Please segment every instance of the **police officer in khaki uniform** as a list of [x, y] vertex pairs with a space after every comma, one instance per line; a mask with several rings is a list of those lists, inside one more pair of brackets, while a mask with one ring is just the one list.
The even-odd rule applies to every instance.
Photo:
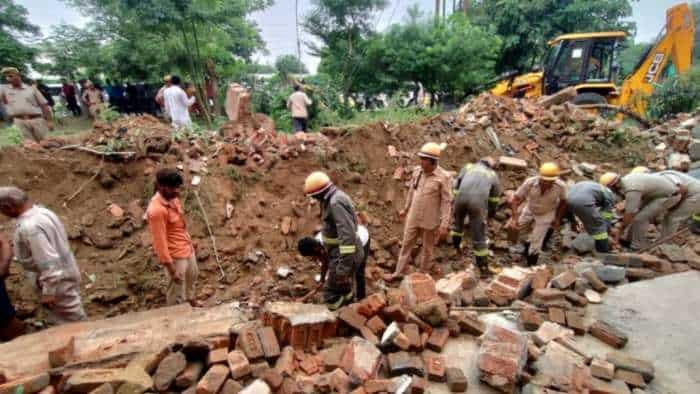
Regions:
[[401, 250], [395, 272], [387, 278], [392, 279], [402, 276], [411, 256], [411, 252], [418, 238], [422, 237], [422, 259], [420, 265], [421, 270], [425, 272], [430, 271], [432, 264], [433, 250], [438, 241], [448, 235], [452, 201], [451, 190], [451, 176], [437, 164], [443, 148], [438, 144], [430, 142], [423, 145], [418, 155], [420, 159], [420, 165], [414, 169], [405, 206], [400, 213], [400, 217], [407, 217], [405, 225]]
[[49, 130], [53, 130], [53, 125], [51, 111], [46, 100], [42, 94], [35, 88], [22, 82], [20, 73], [18, 69], [13, 67], [5, 67], [0, 71], [9, 84], [0, 87], [0, 99], [4, 105], [7, 113], [13, 121], [14, 126], [18, 128], [22, 133], [25, 140], [32, 140], [38, 143], [47, 136]]
[[304, 186], [304, 193], [320, 202], [321, 208], [322, 231], [321, 235], [328, 258], [328, 264], [324, 287], [324, 301], [331, 310], [335, 310], [353, 301], [353, 279], [356, 275], [355, 271], [361, 268], [365, 253], [360, 240], [357, 235], [358, 225], [353, 203], [347, 194], [337, 188], [326, 174], [321, 172], [314, 172], [307, 177]]

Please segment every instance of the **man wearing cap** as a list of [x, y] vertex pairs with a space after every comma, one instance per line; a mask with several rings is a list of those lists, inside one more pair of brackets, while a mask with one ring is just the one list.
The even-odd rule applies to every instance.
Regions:
[[455, 182], [454, 219], [451, 235], [453, 244], [459, 250], [464, 235], [463, 230], [465, 217], [469, 216], [469, 225], [476, 264], [482, 272], [486, 273], [488, 266], [487, 218], [493, 218], [500, 202], [501, 188], [498, 176], [494, 170], [496, 166], [495, 160], [490, 157], [485, 157], [475, 164], [467, 164], [460, 172]]
[[95, 87], [91, 81], [86, 81], [85, 85], [86, 87], [83, 93], [82, 97], [88, 108], [89, 114], [92, 120], [95, 120], [102, 111], [103, 107], [103, 99], [102, 92]]
[[336, 187], [325, 173], [315, 171], [306, 178], [304, 186], [304, 193], [320, 202], [321, 212], [323, 245], [326, 250], [328, 258], [328, 265], [324, 288], [324, 301], [331, 310], [335, 310], [346, 304], [353, 302], [353, 279], [364, 258], [364, 252], [361, 241], [357, 235], [358, 225], [353, 202], [348, 195]]
[[398, 260], [395, 271], [388, 279], [396, 278], [404, 274], [414, 246], [420, 236], [422, 239], [422, 259], [420, 265], [420, 269], [425, 272], [430, 271], [432, 264], [433, 250], [439, 239], [447, 237], [449, 229], [450, 213], [452, 201], [451, 192], [451, 176], [437, 164], [443, 147], [435, 143], [429, 142], [422, 146], [418, 154], [421, 164], [415, 168], [413, 172], [405, 205], [399, 215], [406, 218], [401, 251]]
[[0, 86], [0, 100], [3, 104], [8, 115], [13, 119], [13, 123], [22, 133], [25, 140], [32, 140], [38, 143], [47, 136], [48, 132], [54, 128], [52, 118], [51, 111], [46, 100], [42, 94], [35, 88], [22, 82], [20, 72], [15, 67], [6, 67], [0, 71], [9, 84]]
[[632, 173], [622, 177], [616, 173], [609, 172], [602, 175], [598, 182], [624, 197], [625, 201], [624, 213], [618, 238], [621, 245], [636, 250], [643, 249], [648, 243], [647, 237], [649, 224], [656, 218], [665, 214], [682, 200], [682, 188], [669, 178], [658, 174]]
[[615, 201], [614, 193], [606, 187], [593, 181], [583, 181], [577, 183], [569, 188], [567, 196], [568, 211], [581, 221], [586, 232], [594, 239], [596, 251], [603, 253], [608, 253], [610, 249], [608, 231], [614, 218], [613, 213]]
[[[522, 185], [517, 189], [512, 198], [511, 203], [512, 216], [507, 226], [512, 229], [521, 230], [528, 227], [532, 227], [532, 231], [525, 245], [525, 253], [528, 265], [536, 265], [539, 259], [539, 255], [545, 242], [559, 225], [566, 210], [566, 186], [559, 178], [560, 171], [557, 163], [547, 162], [540, 167], [539, 175], [526, 179]], [[525, 206], [520, 209], [522, 202]]]

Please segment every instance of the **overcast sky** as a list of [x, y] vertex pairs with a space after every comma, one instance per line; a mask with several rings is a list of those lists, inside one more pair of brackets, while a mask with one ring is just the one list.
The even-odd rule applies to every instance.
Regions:
[[[253, 19], [258, 23], [263, 38], [267, 45], [268, 54], [262, 53], [256, 56], [257, 60], [263, 63], [272, 63], [276, 57], [286, 54], [296, 54], [295, 0], [276, 0], [273, 6], [260, 13], [253, 15]], [[81, 26], [87, 20], [77, 12], [59, 0], [14, 0], [28, 9], [30, 21], [40, 26], [45, 34], [50, 33], [50, 26], [64, 22]], [[648, 41], [653, 40], [663, 26], [665, 19], [665, 10], [671, 6], [680, 3], [680, 0], [633, 0], [633, 18], [637, 25], [637, 41]], [[426, 12], [432, 12], [434, 5], [434, 0], [390, 0], [390, 5], [372, 22], [381, 29], [391, 24], [402, 21], [406, 16], [407, 9], [413, 4], [417, 4]], [[319, 60], [305, 53], [305, 49], [302, 45], [302, 59], [310, 69], [315, 70]], [[300, 17], [310, 9], [312, 0], [299, 0]], [[309, 38], [301, 31], [301, 42]], [[450, 8], [452, 2], [448, 1]]]

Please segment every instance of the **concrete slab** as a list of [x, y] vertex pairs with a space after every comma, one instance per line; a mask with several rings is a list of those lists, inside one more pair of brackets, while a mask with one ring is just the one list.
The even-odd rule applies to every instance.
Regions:
[[[655, 378], [647, 389], [647, 393], [675, 394], [700, 393], [700, 376], [697, 372], [700, 368], [700, 321], [697, 314], [700, 309], [700, 271], [690, 271], [645, 281], [637, 282], [609, 289], [603, 297], [603, 305], [589, 305], [588, 310], [591, 318], [599, 318], [615, 325], [629, 335], [629, 342], [622, 352], [634, 357], [647, 360], [653, 363], [656, 371]], [[603, 357], [613, 349], [587, 334], [586, 338], [578, 339], [591, 354]]]

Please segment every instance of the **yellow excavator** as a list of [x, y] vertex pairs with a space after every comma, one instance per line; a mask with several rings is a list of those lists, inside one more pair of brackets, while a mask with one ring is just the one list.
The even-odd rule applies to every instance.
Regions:
[[502, 96], [535, 98], [545, 95], [551, 95], [573, 86], [575, 90], [570, 101], [574, 104], [591, 107], [604, 107], [615, 109], [645, 118], [645, 97], [653, 92], [654, 85], [677, 73], [683, 73], [691, 67], [695, 27], [694, 15], [686, 2], [666, 10], [666, 24], [656, 40], [642, 57], [634, 69], [624, 80], [621, 86], [617, 86], [615, 82], [619, 68], [615, 58], [628, 34], [622, 31], [569, 34], [560, 36], [549, 42], [549, 48], [540, 70], [517, 76], [504, 77], [490, 92]]

